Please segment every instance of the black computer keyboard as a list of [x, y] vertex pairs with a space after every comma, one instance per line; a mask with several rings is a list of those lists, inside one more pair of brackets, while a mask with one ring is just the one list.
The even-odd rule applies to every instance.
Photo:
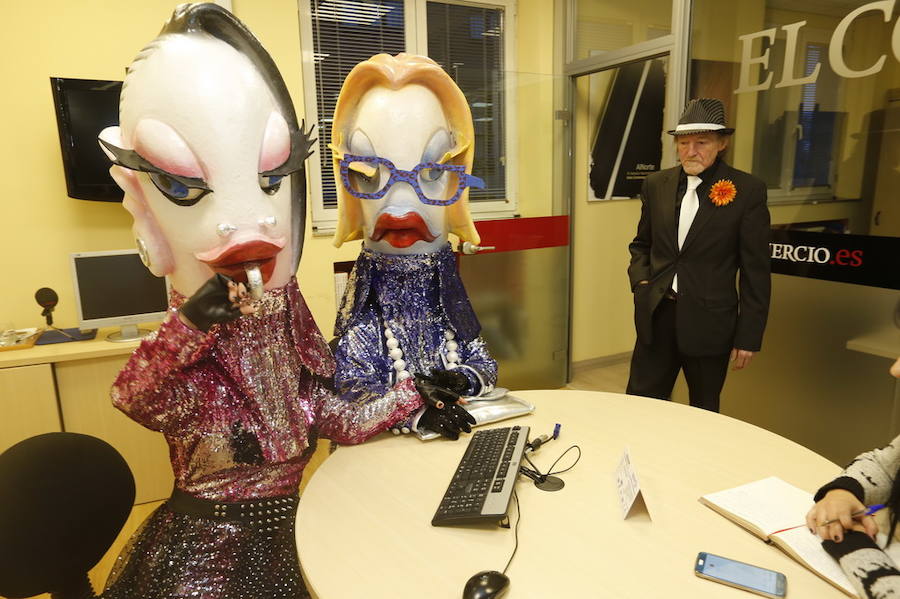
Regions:
[[432, 526], [442, 526], [501, 521], [506, 515], [529, 432], [529, 426], [508, 427], [479, 430], [474, 433], [432, 520]]

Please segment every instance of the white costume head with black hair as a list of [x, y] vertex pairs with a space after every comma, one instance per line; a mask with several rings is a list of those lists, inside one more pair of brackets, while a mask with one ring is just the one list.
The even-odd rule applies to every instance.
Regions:
[[305, 212], [305, 174], [303, 165], [311, 142], [298, 123], [287, 89], [270, 56], [249, 31], [232, 14], [212, 3], [181, 5], [154, 41], [144, 48], [129, 67], [120, 98], [120, 126], [105, 129], [100, 135], [101, 145], [114, 163], [110, 173], [126, 193], [124, 204], [134, 218], [134, 230], [144, 261], [156, 276], [168, 275], [176, 291], [189, 296], [216, 271], [244, 281], [246, 267], [257, 264], [267, 289], [285, 285], [295, 273], [302, 248]]

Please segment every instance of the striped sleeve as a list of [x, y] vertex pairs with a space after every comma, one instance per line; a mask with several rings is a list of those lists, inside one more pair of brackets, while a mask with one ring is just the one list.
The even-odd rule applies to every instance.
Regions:
[[836, 559], [861, 598], [868, 599], [892, 599], [900, 597], [900, 572], [890, 558], [864, 533], [857, 531], [847, 531], [842, 542], [838, 543], [830, 540], [822, 541], [823, 548]]
[[836, 488], [845, 489], [853, 493], [864, 503], [869, 504], [884, 503], [888, 500], [893, 482], [900, 467], [900, 437], [897, 437], [887, 446], [864, 453], [858, 456], [849, 464], [838, 478], [819, 489], [815, 496], [815, 501], [819, 501], [828, 491]]

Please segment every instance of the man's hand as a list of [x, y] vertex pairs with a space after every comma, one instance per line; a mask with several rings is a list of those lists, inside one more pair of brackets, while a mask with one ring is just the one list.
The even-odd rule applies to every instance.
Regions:
[[755, 353], [755, 352], [733, 348], [730, 355], [730, 360], [732, 363], [732, 370], [741, 370], [749, 365]]
[[179, 318], [189, 327], [206, 332], [215, 324], [227, 322], [247, 314], [253, 313], [257, 310], [250, 301], [249, 295], [243, 283], [236, 283], [226, 275], [216, 274], [204, 283], [179, 309]]

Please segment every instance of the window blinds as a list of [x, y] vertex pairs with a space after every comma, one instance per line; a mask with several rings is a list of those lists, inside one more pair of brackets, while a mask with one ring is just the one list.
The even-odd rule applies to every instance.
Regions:
[[332, 175], [332, 154], [327, 145], [331, 139], [332, 118], [339, 91], [346, 76], [356, 64], [378, 53], [396, 54], [405, 51], [404, 20], [403, 0], [310, 0], [311, 8], [318, 122], [318, 142], [322, 173], [323, 208], [333, 208], [337, 206], [335, 182]]
[[506, 199], [506, 166], [504, 127], [504, 99], [503, 10], [499, 8], [486, 8], [429, 1], [427, 5], [427, 25], [428, 55], [446, 70], [465, 94], [471, 108], [475, 129], [476, 147], [473, 174], [482, 178], [486, 184], [485, 189], [471, 189], [469, 197], [472, 201]]

